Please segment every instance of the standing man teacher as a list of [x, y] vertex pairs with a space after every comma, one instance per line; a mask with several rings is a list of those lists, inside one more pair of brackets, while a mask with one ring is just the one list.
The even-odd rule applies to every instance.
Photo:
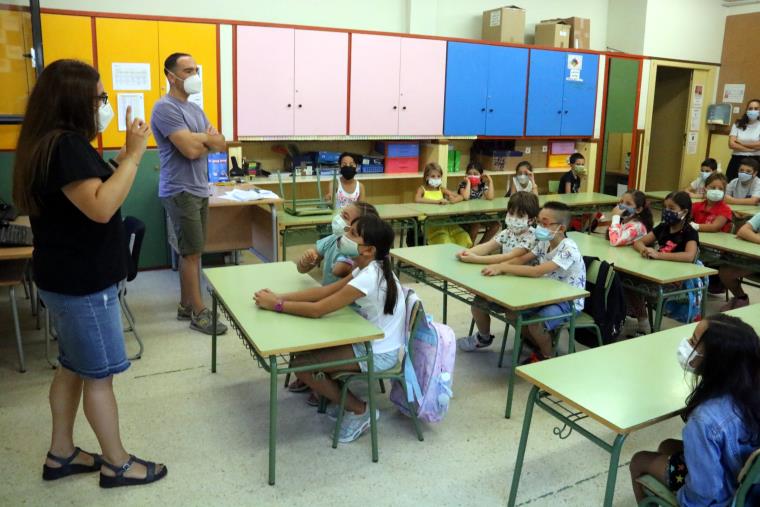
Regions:
[[[179, 265], [181, 298], [177, 311], [177, 319], [190, 321], [190, 328], [206, 334], [213, 334], [211, 311], [203, 303], [200, 288], [200, 265], [205, 243], [209, 193], [207, 161], [208, 152], [226, 151], [226, 140], [211, 124], [201, 108], [188, 100], [189, 95], [202, 92], [202, 83], [196, 62], [191, 55], [183, 53], [173, 53], [165, 59], [164, 71], [171, 88], [153, 107], [151, 125], [159, 150], [160, 160], [159, 195], [173, 227], [181, 259]], [[218, 321], [216, 332], [221, 335], [228, 328]]]

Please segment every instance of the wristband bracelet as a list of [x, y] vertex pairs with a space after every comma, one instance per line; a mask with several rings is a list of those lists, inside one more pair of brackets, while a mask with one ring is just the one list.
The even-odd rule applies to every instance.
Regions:
[[282, 313], [284, 308], [283, 309], [284, 301], [280, 299], [281, 300], [278, 300], [274, 307], [274, 310], [279, 313]]

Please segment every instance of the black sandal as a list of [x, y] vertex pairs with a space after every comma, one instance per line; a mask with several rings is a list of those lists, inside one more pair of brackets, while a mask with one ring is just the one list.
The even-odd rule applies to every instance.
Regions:
[[[106, 476], [101, 471], [99, 484], [101, 488], [111, 488], [124, 486], [141, 485], [148, 484], [159, 480], [165, 477], [168, 471], [167, 467], [163, 465], [160, 472], [156, 473], [157, 464], [153, 462], [144, 461], [130, 454], [130, 458], [123, 466], [116, 466], [103, 461], [103, 465], [112, 470], [116, 475], [112, 477]], [[144, 465], [147, 473], [144, 479], [124, 477], [124, 473], [129, 470], [134, 462]]]
[[[49, 452], [47, 454], [47, 458], [61, 465], [60, 467], [51, 467], [46, 464], [43, 465], [43, 480], [50, 481], [59, 479], [70, 475], [95, 472], [101, 469], [103, 461], [100, 455], [83, 451], [78, 447], [75, 447], [74, 453], [67, 458], [62, 458], [54, 455]], [[70, 463], [82, 452], [93, 456], [93, 465], [75, 464]]]

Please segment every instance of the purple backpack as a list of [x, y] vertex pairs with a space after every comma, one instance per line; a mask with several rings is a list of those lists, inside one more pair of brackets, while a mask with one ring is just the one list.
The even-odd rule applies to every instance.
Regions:
[[406, 384], [407, 399], [405, 400], [403, 385], [397, 381], [393, 382], [390, 398], [403, 414], [409, 416], [406, 401], [415, 409], [418, 419], [427, 422], [440, 422], [447, 412], [450, 400], [453, 396], [452, 387], [456, 348], [455, 334], [449, 326], [435, 322], [425, 313], [419, 298], [412, 290], [404, 288], [406, 303], [406, 333], [407, 341], [403, 362], [404, 383]]

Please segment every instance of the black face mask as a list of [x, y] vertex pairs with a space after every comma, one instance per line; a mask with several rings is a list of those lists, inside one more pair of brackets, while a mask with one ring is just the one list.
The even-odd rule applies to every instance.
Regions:
[[356, 174], [356, 167], [354, 166], [347, 165], [345, 166], [341, 166], [340, 170], [340, 174], [347, 180], [349, 180], [353, 179]]

